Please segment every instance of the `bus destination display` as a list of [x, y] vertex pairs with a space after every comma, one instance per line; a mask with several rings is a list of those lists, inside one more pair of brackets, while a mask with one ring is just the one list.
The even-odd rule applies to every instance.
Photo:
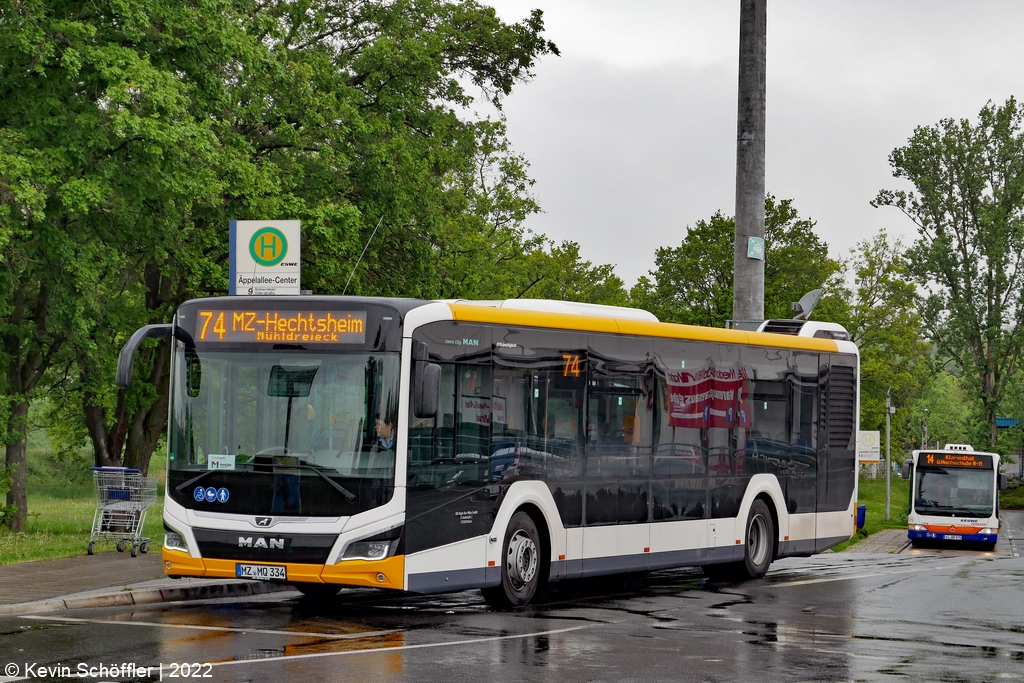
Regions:
[[200, 310], [197, 317], [195, 337], [197, 341], [214, 342], [270, 342], [364, 344], [367, 315], [366, 310], [357, 312], [250, 310]]
[[926, 453], [921, 455], [919, 463], [924, 465], [942, 467], [986, 468], [991, 470], [992, 466], [991, 456], [968, 453]]

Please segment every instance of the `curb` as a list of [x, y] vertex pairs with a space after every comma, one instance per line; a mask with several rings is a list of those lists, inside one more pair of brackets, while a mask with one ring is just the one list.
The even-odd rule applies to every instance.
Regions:
[[142, 605], [159, 603], [233, 597], [253, 596], [284, 591], [293, 589], [290, 585], [251, 581], [196, 586], [159, 588], [136, 590], [124, 590], [96, 595], [70, 596], [53, 598], [29, 602], [0, 605], [0, 616], [20, 615], [62, 610]]

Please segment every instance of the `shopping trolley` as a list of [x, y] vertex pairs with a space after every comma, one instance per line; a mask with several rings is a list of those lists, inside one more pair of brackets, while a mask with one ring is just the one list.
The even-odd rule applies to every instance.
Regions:
[[87, 549], [88, 555], [93, 555], [96, 541], [100, 539], [112, 540], [117, 539], [116, 549], [122, 553], [130, 543], [132, 557], [136, 557], [139, 552], [148, 553], [150, 539], [141, 536], [148, 508], [157, 502], [156, 478], [144, 477], [139, 469], [119, 467], [91, 467], [98, 496], [90, 538]]

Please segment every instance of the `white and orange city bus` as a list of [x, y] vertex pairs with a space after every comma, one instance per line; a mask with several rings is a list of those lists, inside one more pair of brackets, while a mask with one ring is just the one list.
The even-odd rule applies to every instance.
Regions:
[[852, 536], [855, 500], [859, 354], [841, 327], [824, 323], [773, 320], [763, 327], [783, 333], [751, 332], [659, 323], [650, 313], [633, 309], [546, 301], [444, 302], [373, 297], [213, 297], [183, 303], [171, 323], [138, 330], [120, 354], [117, 383], [129, 385], [134, 351], [147, 336], [164, 336], [173, 344], [163, 558], [168, 576], [241, 577], [291, 583], [306, 595], [331, 595], [343, 586], [366, 586], [426, 593], [481, 588], [492, 605], [525, 606], [546, 581], [692, 565], [735, 577], [761, 577], [775, 558], [817, 553]]
[[915, 450], [903, 465], [903, 479], [910, 479], [910, 504], [908, 514], [908, 538], [914, 546], [930, 542], [975, 543], [992, 550], [998, 541], [999, 523], [999, 491], [1007, 487], [1006, 475], [999, 472], [1000, 456], [995, 453], [975, 451], [972, 446], [964, 444], [947, 444], [944, 449]]

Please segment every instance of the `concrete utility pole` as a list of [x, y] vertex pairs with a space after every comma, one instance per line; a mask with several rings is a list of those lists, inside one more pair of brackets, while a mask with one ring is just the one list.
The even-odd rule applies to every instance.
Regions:
[[765, 131], [766, 53], [766, 0], [740, 0], [740, 23], [736, 191], [734, 254], [734, 281], [733, 320], [764, 320]]

